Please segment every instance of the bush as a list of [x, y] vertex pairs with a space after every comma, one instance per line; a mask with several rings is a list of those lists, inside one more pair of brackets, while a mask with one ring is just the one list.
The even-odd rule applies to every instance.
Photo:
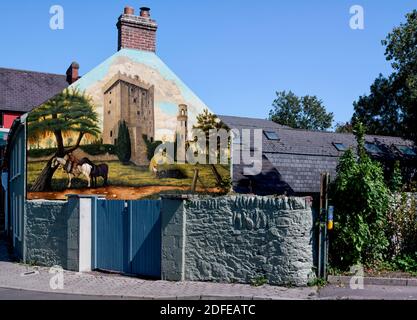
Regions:
[[388, 213], [388, 236], [390, 240], [390, 256], [396, 258], [397, 256], [412, 255], [417, 252], [417, 195], [402, 193], [393, 195], [391, 201], [390, 209]]
[[34, 158], [39, 158], [47, 156], [50, 156], [56, 153], [57, 149], [58, 148], [47, 148], [45, 149], [32, 149], [28, 150], [28, 156]]
[[102, 155], [107, 153], [111, 154], [115, 154], [115, 148], [113, 145], [101, 144], [92, 144], [90, 145], [81, 145], [80, 148], [82, 150], [90, 155], [94, 155], [92, 156], [98, 155]]
[[131, 142], [128, 128], [125, 121], [119, 123], [118, 137], [115, 145], [116, 153], [120, 161], [125, 164], [129, 162], [131, 157]]
[[341, 158], [337, 170], [337, 176], [331, 187], [331, 196], [335, 209], [334, 239], [330, 249], [330, 258], [333, 265], [345, 269], [358, 263], [369, 265], [382, 260], [389, 244], [386, 234], [386, 219], [389, 203], [389, 190], [385, 183], [383, 170], [379, 163], [372, 161], [364, 151], [364, 130], [360, 124], [355, 127], [358, 144], [358, 157], [356, 157], [352, 150], [348, 150]]
[[157, 147], [161, 144], [162, 144], [162, 141], [153, 141], [153, 142], [149, 140], [148, 139], [147, 135], [144, 135], [142, 136], [147, 148], [147, 157], [149, 161], [154, 157], [154, 154]]

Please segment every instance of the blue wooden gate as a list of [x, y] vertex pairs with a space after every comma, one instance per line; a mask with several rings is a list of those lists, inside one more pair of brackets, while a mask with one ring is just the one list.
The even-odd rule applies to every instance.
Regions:
[[96, 199], [95, 212], [93, 219], [93, 260], [95, 269], [99, 269], [159, 278], [161, 274], [161, 234], [160, 201], [156, 200], [141, 200], [131, 201]]

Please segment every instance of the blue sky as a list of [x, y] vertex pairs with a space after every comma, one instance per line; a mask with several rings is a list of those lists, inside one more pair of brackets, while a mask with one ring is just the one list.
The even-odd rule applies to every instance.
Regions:
[[[370, 85], [379, 73], [388, 74], [391, 68], [384, 56], [384, 49], [380, 42], [392, 28], [405, 21], [404, 15], [417, 7], [417, 0], [366, 0], [347, 1], [343, 0], [301, 1], [251, 0], [148, 0], [144, 1], [118, 0], [101, 1], [97, 0], [72, 1], [66, 0], [16, 0], [0, 2], [0, 66], [56, 73], [64, 73], [72, 60], [79, 61], [81, 74], [86, 73], [117, 50], [117, 32], [115, 24], [125, 5], [133, 6], [137, 12], [140, 6], [150, 6], [152, 17], [159, 22], [157, 53], [180, 78], [216, 113], [263, 118], [267, 117], [276, 90], [291, 90], [300, 95], [310, 94], [316, 95], [323, 100], [328, 110], [333, 112], [337, 122], [350, 120], [353, 110], [352, 102], [368, 91]], [[49, 27], [49, 8], [56, 4], [63, 6], [65, 13], [65, 29], [52, 31]], [[365, 13], [365, 30], [352, 30], [349, 26], [349, 8], [356, 4], [363, 6]]]

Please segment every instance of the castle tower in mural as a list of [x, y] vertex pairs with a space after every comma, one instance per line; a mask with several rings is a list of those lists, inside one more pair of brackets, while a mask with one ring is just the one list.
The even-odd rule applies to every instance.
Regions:
[[177, 160], [182, 163], [185, 159], [185, 148], [188, 136], [188, 116], [187, 105], [183, 104], [178, 105], [177, 123], [176, 128], [177, 150]]
[[137, 165], [148, 165], [147, 151], [145, 142], [142, 136], [146, 136], [148, 140], [153, 141], [155, 133], [154, 106], [154, 86], [148, 84], [140, 80], [138, 76], [134, 77], [130, 77], [125, 74], [117, 73], [106, 85], [103, 90], [104, 94], [103, 125], [103, 144], [116, 144], [118, 135], [119, 124], [124, 120], [129, 130], [131, 145], [131, 161]]
[[177, 123], [176, 131], [179, 135], [182, 140], [187, 141], [188, 123], [187, 125], [188, 120], [188, 116], [187, 105], [183, 104], [180, 104], [178, 108]]

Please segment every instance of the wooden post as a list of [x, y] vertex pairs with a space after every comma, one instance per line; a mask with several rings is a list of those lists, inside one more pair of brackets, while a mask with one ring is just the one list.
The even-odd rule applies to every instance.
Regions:
[[197, 180], [198, 180], [199, 169], [194, 169], [194, 174], [191, 187], [191, 191], [194, 192], [196, 191]]
[[328, 249], [327, 219], [328, 205], [328, 187], [330, 183], [330, 173], [321, 173], [320, 180], [320, 207], [318, 220], [319, 220], [318, 250], [318, 277], [326, 279], [327, 275]]
[[323, 237], [324, 241], [323, 246], [324, 244], [323, 253], [323, 278], [327, 280], [327, 274], [328, 252], [328, 244], [329, 242], [327, 228], [328, 206], [328, 190], [330, 182], [330, 175], [329, 173], [325, 173], [325, 179], [324, 183], [325, 185], [324, 192], [325, 190], [324, 205], [324, 212]]
[[318, 229], [319, 227], [318, 234], [318, 246], [317, 265], [317, 275], [320, 279], [322, 276], [322, 210], [324, 201], [324, 173], [321, 173], [320, 178], [320, 199], [319, 203], [318, 224]]

